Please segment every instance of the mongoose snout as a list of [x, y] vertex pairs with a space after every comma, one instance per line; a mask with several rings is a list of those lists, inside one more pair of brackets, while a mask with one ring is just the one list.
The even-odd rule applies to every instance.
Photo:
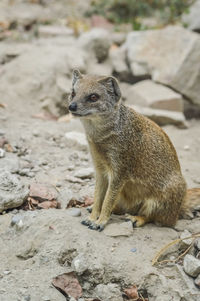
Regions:
[[77, 104], [78, 103], [74, 102], [70, 104], [69, 107], [69, 111], [75, 112], [77, 109]]

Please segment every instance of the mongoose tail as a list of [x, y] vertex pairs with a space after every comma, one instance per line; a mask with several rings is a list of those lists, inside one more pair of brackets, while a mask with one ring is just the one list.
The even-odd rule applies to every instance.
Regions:
[[193, 189], [188, 189], [186, 195], [185, 199], [182, 205], [181, 206], [180, 214], [179, 216], [180, 218], [184, 218], [188, 219], [189, 218], [193, 218], [194, 216], [195, 211], [199, 211], [200, 209], [200, 188], [191, 188]]

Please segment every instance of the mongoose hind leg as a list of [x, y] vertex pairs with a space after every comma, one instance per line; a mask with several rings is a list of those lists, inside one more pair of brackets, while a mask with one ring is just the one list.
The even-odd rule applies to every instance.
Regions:
[[147, 217], [141, 216], [134, 216], [127, 214], [125, 216], [127, 221], [131, 221], [133, 225], [133, 227], [140, 227], [149, 222], [149, 219]]

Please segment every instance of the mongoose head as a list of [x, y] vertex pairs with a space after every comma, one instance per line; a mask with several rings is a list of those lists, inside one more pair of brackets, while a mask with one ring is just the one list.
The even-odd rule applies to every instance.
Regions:
[[75, 116], [83, 117], [88, 118], [92, 118], [96, 116], [103, 116], [106, 114], [108, 114], [115, 109], [117, 109], [121, 94], [117, 81], [114, 77], [97, 76], [93, 75], [83, 75], [77, 70], [73, 70], [72, 87], [72, 91], [69, 97], [69, 111]]

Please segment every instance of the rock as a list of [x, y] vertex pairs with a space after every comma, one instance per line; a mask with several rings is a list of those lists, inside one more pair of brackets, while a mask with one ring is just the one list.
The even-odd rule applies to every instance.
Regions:
[[129, 236], [133, 234], [133, 228], [132, 223], [130, 220], [129, 222], [117, 223], [108, 224], [104, 230], [104, 234], [107, 236], [115, 237], [122, 236]]
[[26, 199], [28, 195], [28, 190], [22, 182], [18, 180], [18, 178], [14, 175], [9, 172], [4, 170], [0, 170], [0, 213], [8, 209], [16, 208], [22, 205]]
[[200, 238], [197, 238], [195, 241], [194, 245], [200, 252]]
[[114, 73], [117, 78], [122, 81], [129, 82], [133, 82], [133, 77], [129, 68], [126, 62], [126, 49], [123, 47], [111, 47], [109, 53], [109, 58], [113, 68]]
[[108, 51], [111, 44], [111, 40], [108, 31], [99, 28], [95, 28], [87, 32], [83, 33], [79, 38], [79, 47], [84, 49], [85, 50], [89, 53], [93, 53], [97, 59], [99, 63], [103, 62], [108, 56]]
[[184, 258], [184, 263], [183, 261], [184, 269], [184, 270], [189, 276], [196, 277], [200, 274], [200, 260], [195, 258], [194, 256], [187, 254]]
[[5, 150], [1, 148], [0, 149], [0, 158], [6, 157], [5, 156]]
[[74, 176], [78, 178], [84, 179], [88, 179], [86, 178], [90, 179], [94, 177], [94, 169], [92, 168], [84, 168], [80, 169], [74, 173]]
[[50, 37], [61, 36], [68, 37], [69, 35], [73, 35], [73, 30], [70, 28], [65, 27], [67, 26], [63, 26], [47, 25], [40, 25], [38, 28], [38, 32], [39, 36], [44, 37]]
[[200, 49], [200, 38], [198, 34], [189, 31], [181, 27], [175, 26], [169, 26], [163, 29], [132, 32], [128, 34], [126, 42], [124, 46], [127, 52], [127, 58], [131, 71], [134, 76], [143, 75], [151, 75], [153, 80], [171, 87], [183, 95], [184, 95], [194, 103], [200, 105], [200, 87], [199, 83], [200, 69], [200, 61], [199, 57]]
[[200, 13], [200, 0], [196, 0], [190, 7], [189, 9], [189, 13], [184, 14], [182, 17], [182, 22], [191, 30], [198, 32], [200, 32], [200, 17], [199, 19]]
[[125, 42], [126, 38], [126, 33], [124, 32], [113, 32], [111, 37], [112, 39], [112, 43], [116, 44], [116, 45], [120, 46]]
[[20, 223], [21, 220], [22, 222], [23, 218], [21, 215], [17, 214], [18, 215], [14, 215], [11, 220], [11, 226], [13, 226]]
[[44, 183], [32, 183], [30, 186], [29, 198], [30, 197], [31, 197], [38, 200], [43, 201], [47, 200], [48, 201], [52, 201], [57, 199], [58, 197], [58, 193], [55, 187], [52, 185]]
[[[193, 238], [189, 238], [189, 239], [182, 240], [180, 243], [180, 248], [184, 248], [183, 249], [187, 248], [192, 244], [193, 240]], [[187, 237], [190, 237], [191, 235], [191, 234], [187, 229], [185, 230], [181, 233], [180, 238], [183, 239]]]
[[83, 71], [85, 70], [85, 54], [81, 49], [76, 46], [76, 42], [74, 40], [70, 42], [63, 42], [63, 44], [45, 42], [47, 43], [37, 45], [33, 44], [31, 48], [23, 53], [7, 64], [2, 65], [2, 71], [0, 77], [1, 84], [0, 91], [0, 96], [6, 96], [6, 100], [12, 98], [16, 98], [16, 105], [19, 106], [19, 103], [27, 100], [36, 102], [40, 102], [40, 107], [57, 116], [61, 112], [67, 112], [67, 102], [64, 102], [63, 97], [64, 93], [60, 87], [59, 77], [70, 77], [66, 85], [67, 92], [71, 90], [71, 75], [72, 69], [77, 68]]
[[67, 209], [66, 213], [71, 216], [76, 217], [81, 216], [81, 210], [78, 208], [71, 208]]
[[156, 109], [148, 108], [143, 107], [134, 105], [135, 106], [129, 106], [139, 113], [147, 117], [157, 123], [158, 125], [163, 126], [169, 124], [175, 125], [180, 128], [187, 128], [187, 124], [184, 115], [180, 112], [176, 112], [165, 110], [160, 110]]
[[197, 287], [200, 288], [200, 273], [195, 280], [194, 282]]
[[77, 149], [85, 151], [88, 150], [88, 145], [87, 140], [85, 134], [73, 131], [71, 132], [67, 132], [65, 135], [66, 140], [67, 138], [67, 142], [69, 147], [76, 146], [77, 148]]
[[[183, 280], [184, 293], [185, 300], [191, 300], [198, 301], [199, 299], [199, 291], [196, 287], [194, 283], [194, 282], [193, 278], [192, 278], [185, 273], [182, 266], [177, 264], [176, 263], [175, 267], [178, 273], [177, 278]], [[189, 296], [187, 299], [187, 295]]]
[[88, 268], [88, 264], [87, 259], [83, 253], [80, 254], [76, 257], [73, 259], [72, 264], [73, 269], [77, 272], [76, 273], [80, 275], [84, 273]]
[[129, 90], [128, 89], [127, 102], [129, 104], [136, 105], [153, 108], [154, 109], [167, 110], [172, 111], [183, 112], [183, 100], [181, 95], [175, 92], [169, 88], [159, 84], [153, 82], [153, 81], [149, 80], [145, 80], [131, 86]]
[[96, 296], [102, 300], [107, 301], [123, 301], [122, 294], [117, 284], [110, 283], [106, 285], [102, 284], [100, 284], [96, 286], [95, 291]]

